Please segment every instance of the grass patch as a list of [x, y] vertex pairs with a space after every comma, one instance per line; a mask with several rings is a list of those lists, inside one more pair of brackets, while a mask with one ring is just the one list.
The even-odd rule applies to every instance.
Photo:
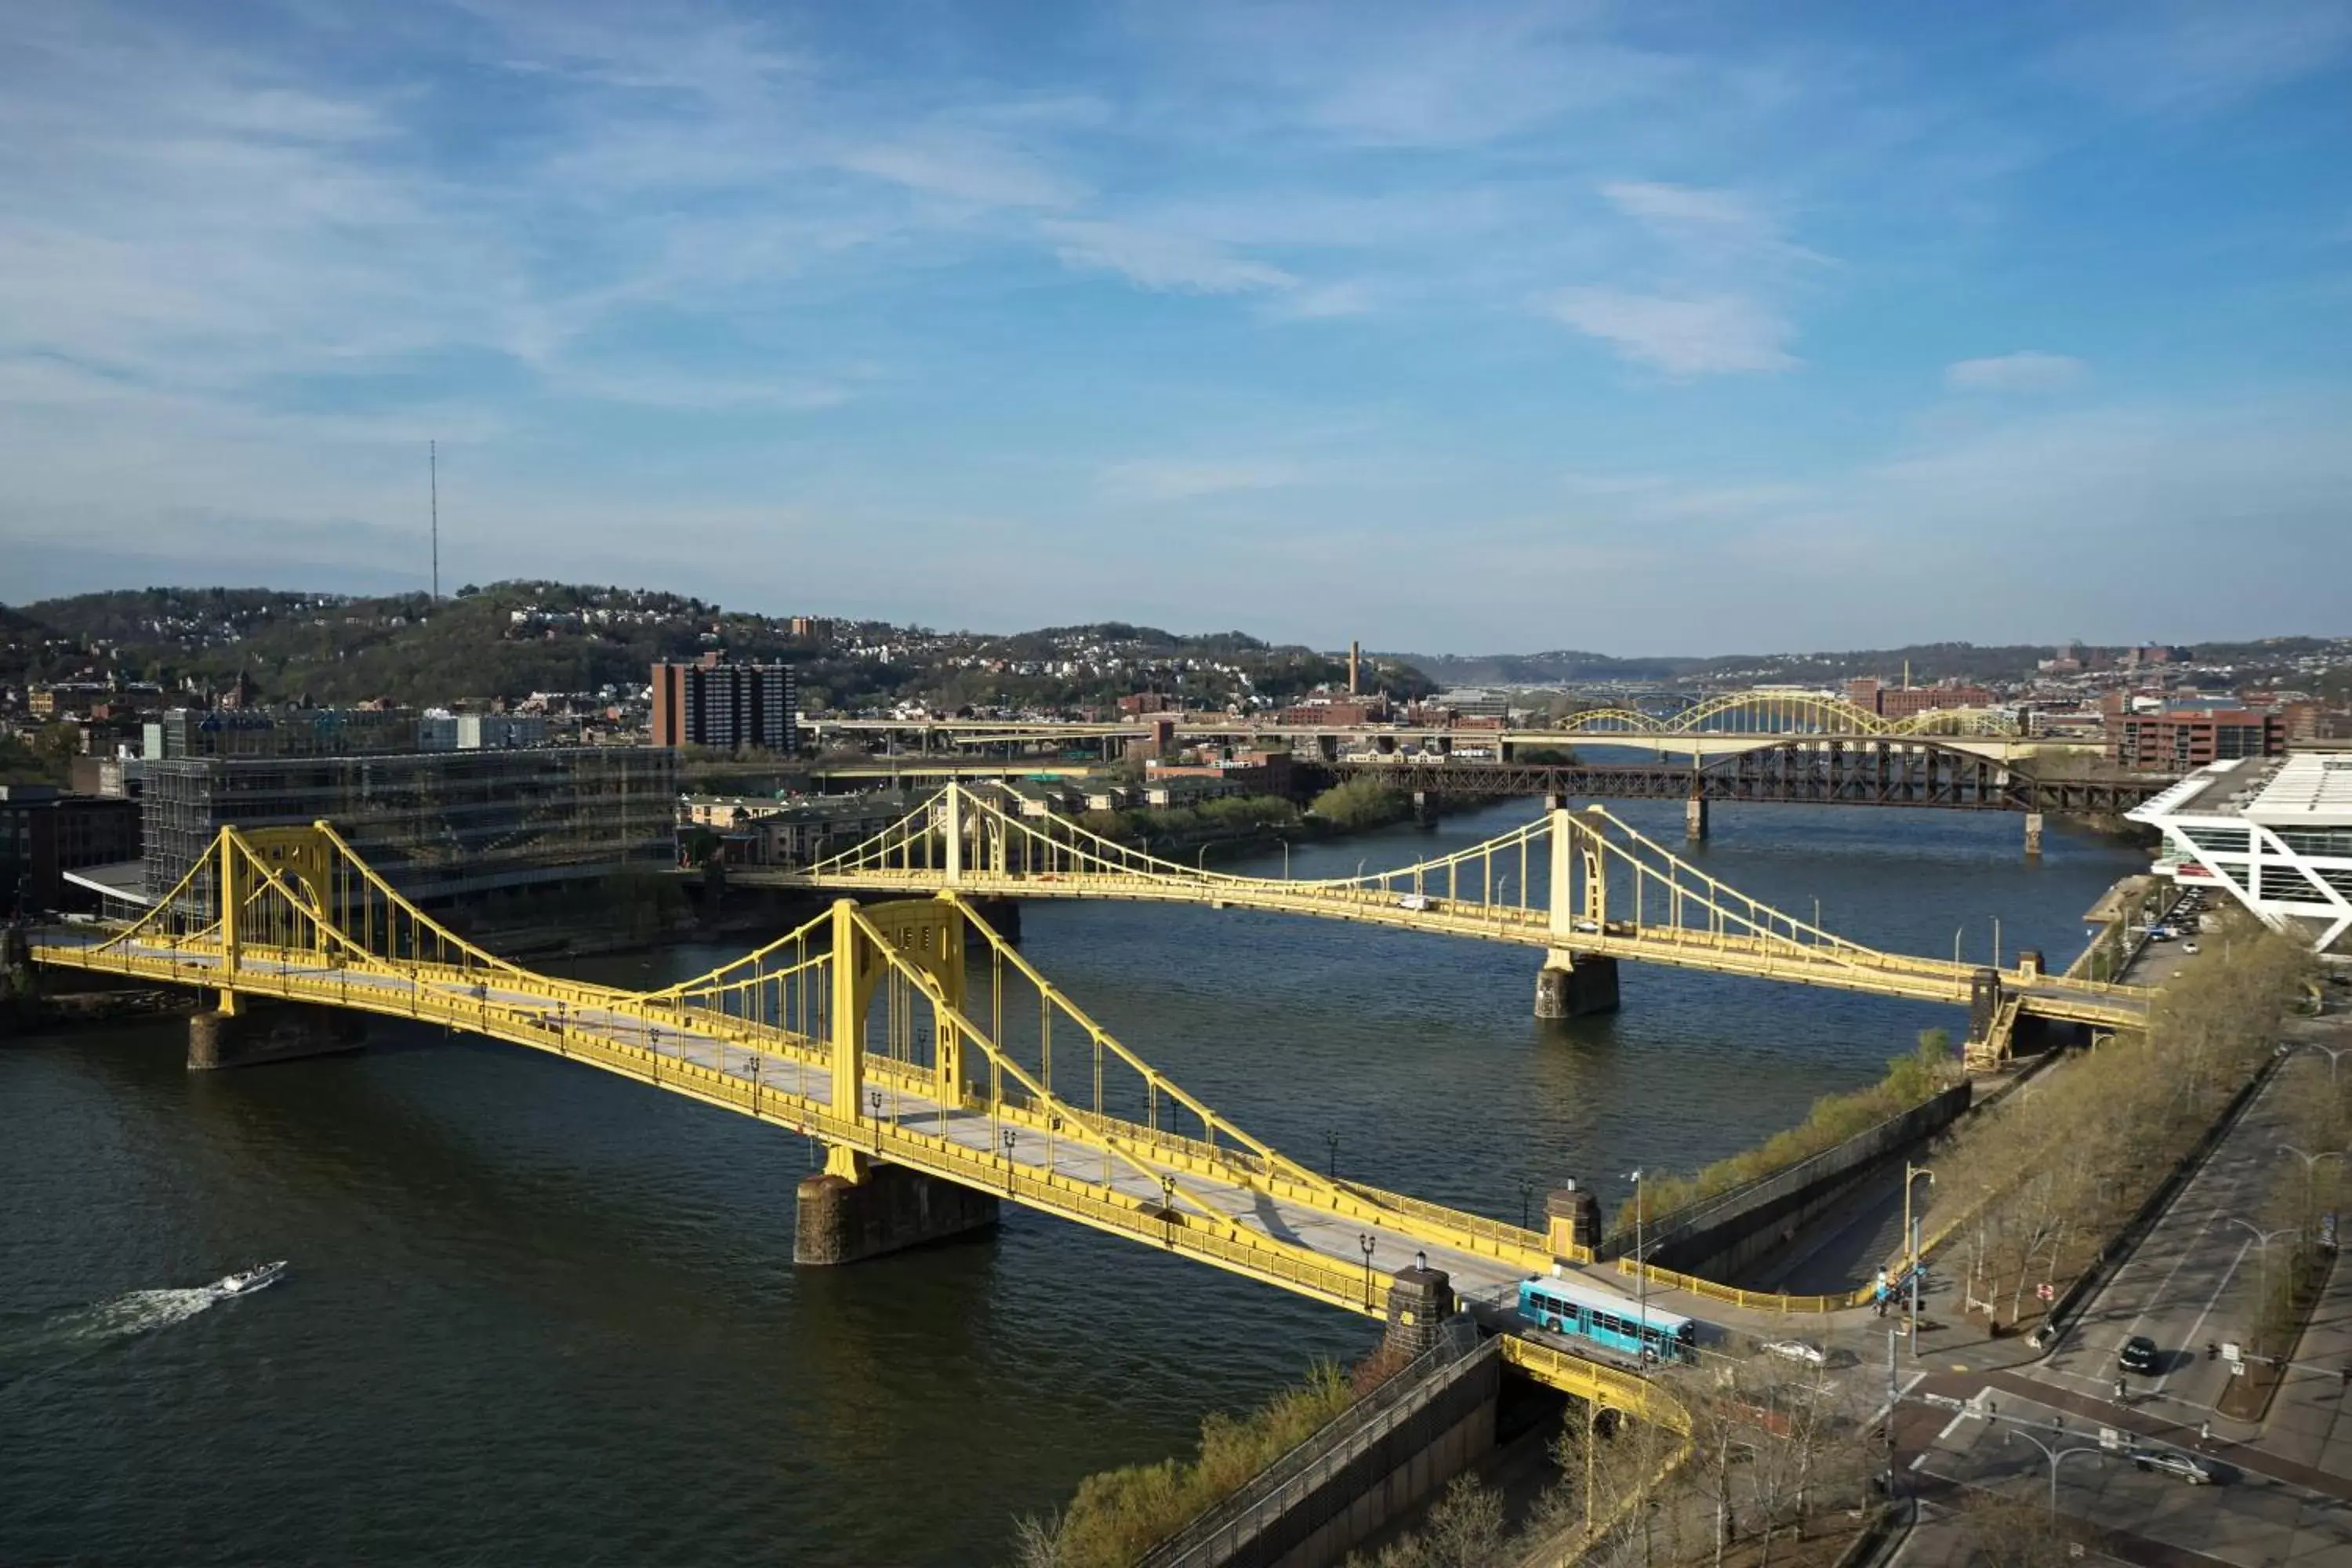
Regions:
[[1645, 1225], [1775, 1173], [1824, 1152], [1885, 1121], [1912, 1110], [1958, 1081], [1948, 1033], [1939, 1028], [1923, 1031], [1913, 1053], [1891, 1060], [1884, 1079], [1862, 1089], [1822, 1097], [1814, 1102], [1804, 1122], [1776, 1134], [1765, 1143], [1716, 1162], [1690, 1173], [1645, 1177], [1635, 1198], [1625, 1200], [1613, 1217], [1612, 1234], [1633, 1231], [1638, 1213]]
[[1251, 1480], [1272, 1463], [1307, 1439], [1407, 1364], [1409, 1358], [1383, 1345], [1349, 1371], [1329, 1361], [1316, 1362], [1304, 1380], [1242, 1415], [1215, 1412], [1203, 1418], [1199, 1444], [1192, 1458], [1121, 1468], [1086, 1477], [1057, 1522], [1022, 1521], [1022, 1560], [1059, 1568], [1124, 1568]]

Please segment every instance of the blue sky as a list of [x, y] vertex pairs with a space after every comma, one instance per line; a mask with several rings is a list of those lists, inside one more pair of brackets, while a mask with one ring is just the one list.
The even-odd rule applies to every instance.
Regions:
[[280, 5], [10, 5], [0, 28], [0, 601], [110, 585], [226, 581], [368, 591], [424, 584], [426, 440], [441, 443], [444, 584], [524, 574], [669, 587], [745, 607], [1000, 628], [1106, 617], [1429, 651], [1712, 652], [1966, 639], [2175, 638], [2352, 629], [2352, 8], [2279, 0], [2052, 5], [948, 4], [724, 6], [289, 2]]

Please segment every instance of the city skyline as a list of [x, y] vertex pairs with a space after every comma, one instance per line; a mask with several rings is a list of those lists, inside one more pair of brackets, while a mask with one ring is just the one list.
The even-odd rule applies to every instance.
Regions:
[[1898, 646], [1934, 635], [1984, 643], [2187, 641], [2341, 632], [2352, 184], [2341, 163], [2352, 21], [2336, 6], [1990, 8], [1958, 18], [1515, 5], [1439, 18], [1407, 9], [1269, 7], [583, 11], [489, 3], [412, 9], [83, 7], [9, 16], [0, 159], [0, 537], [10, 602], [142, 582], [251, 582], [365, 593], [425, 586], [427, 440], [440, 442], [443, 584], [525, 576], [655, 584], [740, 607], [1004, 628], [1108, 619], [1459, 655], [1582, 647], [1622, 655]]

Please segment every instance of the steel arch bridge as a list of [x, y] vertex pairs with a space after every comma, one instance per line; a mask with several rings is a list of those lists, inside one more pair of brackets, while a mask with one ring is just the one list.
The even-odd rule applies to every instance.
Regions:
[[1661, 717], [1625, 708], [1600, 708], [1579, 712], [1546, 728], [1546, 733], [1591, 737], [1626, 733], [1652, 736], [1717, 734], [1869, 737], [1934, 736], [2016, 736], [2020, 730], [2013, 714], [1971, 708], [1932, 710], [1894, 721], [1838, 698], [1806, 692], [1742, 691], [1719, 695], [1674, 715]]
[[1296, 880], [1244, 876], [1179, 864], [1101, 837], [1064, 817], [1024, 816], [1009, 790], [952, 782], [882, 834], [802, 869], [735, 873], [745, 882], [825, 890], [1142, 900], [1252, 909], [1515, 943], [1545, 951], [1547, 971], [1573, 970], [1580, 961], [1626, 959], [1964, 1006], [1989, 1025], [2011, 997], [2022, 1016], [2113, 1028], [2145, 1023], [2147, 994], [2138, 987], [2049, 973], [2025, 962], [2002, 969], [1869, 949], [1737, 891], [1595, 805], [1575, 812], [1556, 804], [1530, 824], [1456, 852], [1363, 877]]
[[[1560, 1224], [1543, 1233], [1322, 1173], [1283, 1154], [1155, 1069], [1042, 975], [957, 892], [862, 907], [849, 899], [749, 954], [676, 984], [638, 992], [538, 973], [466, 942], [418, 909], [362, 859], [328, 823], [305, 828], [223, 829], [204, 858], [142, 920], [117, 931], [45, 934], [30, 947], [34, 963], [217, 991], [224, 1014], [279, 1001], [436, 1023], [571, 1060], [822, 1140], [829, 1173], [862, 1183], [875, 1163], [895, 1164], [1372, 1318], [1388, 1311], [1387, 1273], [1417, 1258], [1447, 1273], [1461, 1298], [1500, 1313], [1528, 1274], [1592, 1263]], [[1512, 1358], [1564, 1392], [1680, 1426], [1685, 1418], [1670, 1391], [1618, 1367], [1529, 1345]]]

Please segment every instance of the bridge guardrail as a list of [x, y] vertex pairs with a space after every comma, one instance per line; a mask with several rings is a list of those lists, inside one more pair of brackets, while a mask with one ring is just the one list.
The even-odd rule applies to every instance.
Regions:
[[1784, 1315], [1823, 1314], [1867, 1303], [1872, 1296], [1869, 1288], [1840, 1295], [1794, 1295], [1732, 1287], [1652, 1264], [1636, 1264], [1633, 1258], [1619, 1257], [1615, 1266], [1619, 1275], [1645, 1276], [1650, 1282], [1745, 1309], [1769, 1311]]

